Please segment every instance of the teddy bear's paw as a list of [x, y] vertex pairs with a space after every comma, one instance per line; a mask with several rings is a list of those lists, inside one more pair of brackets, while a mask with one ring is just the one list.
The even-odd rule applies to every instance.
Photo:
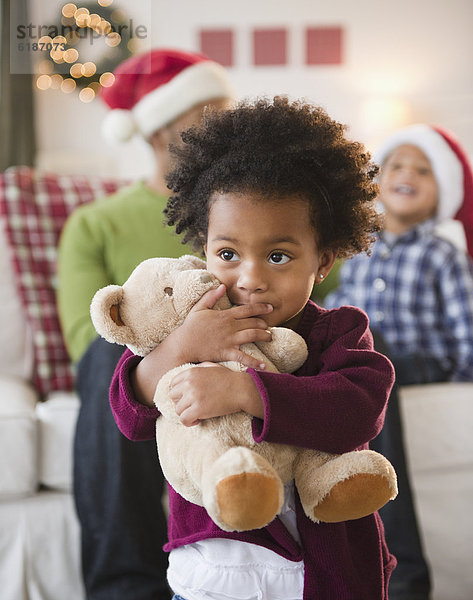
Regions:
[[379, 453], [369, 450], [361, 450], [338, 455], [325, 455], [325, 463], [321, 464], [324, 458], [324, 454], [306, 451], [301, 454], [301, 459], [296, 468], [295, 482], [306, 515], [314, 521], [337, 522], [364, 517], [376, 511], [397, 495], [397, 483], [395, 471], [389, 461]]
[[318, 521], [331, 523], [361, 518], [371, 514], [386, 504], [393, 496], [392, 482], [383, 475], [370, 473], [359, 473], [337, 483], [319, 504], [313, 510], [313, 518]]
[[300, 368], [307, 358], [308, 354], [307, 346], [303, 338], [291, 329], [280, 327], [272, 327], [270, 329], [272, 336], [271, 342], [257, 342], [256, 345], [262, 351], [265, 356], [271, 360], [279, 371], [283, 373], [291, 373]]
[[273, 520], [280, 510], [284, 499], [284, 489], [280, 478], [268, 461], [255, 452], [245, 447], [232, 447], [218, 458], [206, 474], [203, 484], [203, 493], [204, 505], [211, 517], [218, 526], [227, 531], [244, 531], [263, 527]]
[[279, 481], [275, 478], [257, 473], [243, 473], [227, 477], [218, 484], [216, 492], [219, 511], [219, 519], [229, 530], [238, 531], [257, 529], [265, 526], [273, 520], [279, 511]]

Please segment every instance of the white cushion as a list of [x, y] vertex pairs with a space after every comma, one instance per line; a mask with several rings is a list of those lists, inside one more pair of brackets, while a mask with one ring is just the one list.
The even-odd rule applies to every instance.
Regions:
[[20, 380], [0, 376], [0, 498], [7, 498], [32, 494], [37, 490], [38, 484], [37, 453], [37, 426], [35, 408], [37, 397], [33, 389], [28, 385]]
[[401, 402], [408, 462], [421, 532], [427, 558], [430, 563], [434, 585], [433, 600], [471, 600], [473, 587], [473, 571], [471, 567], [471, 551], [473, 543], [473, 438], [471, 431], [473, 420], [473, 383], [444, 383], [440, 384], [412, 386], [401, 389]]
[[405, 419], [405, 428], [407, 436], [412, 467], [415, 471], [433, 470], [438, 471], [452, 468], [473, 468], [473, 438], [471, 427], [473, 420], [473, 383], [442, 383], [438, 384], [410, 386], [401, 388], [401, 394]]
[[80, 564], [80, 532], [71, 494], [43, 490], [31, 497], [0, 502], [0, 574], [1, 588], [0, 597], [5, 600], [84, 600], [85, 596], [82, 582]]
[[33, 360], [33, 346], [30, 332], [26, 322], [19, 294], [15, 283], [14, 274], [11, 262], [11, 253], [7, 243], [4, 228], [4, 220], [0, 217], [0, 305], [2, 309], [2, 325], [0, 329], [0, 375], [19, 377], [26, 380], [31, 379]]
[[39, 432], [39, 479], [42, 484], [50, 488], [67, 491], [72, 489], [73, 443], [75, 428], [79, 406], [78, 396], [71, 392], [51, 392], [46, 401], [38, 404], [36, 410]]
[[472, 515], [473, 495], [473, 471], [452, 470], [452, 472], [446, 471], [440, 474], [428, 473], [418, 474], [414, 479], [414, 492], [417, 503], [417, 509], [426, 556], [430, 564], [434, 586], [433, 600], [471, 600], [473, 593], [473, 571], [471, 567], [471, 556], [473, 545], [473, 519]]

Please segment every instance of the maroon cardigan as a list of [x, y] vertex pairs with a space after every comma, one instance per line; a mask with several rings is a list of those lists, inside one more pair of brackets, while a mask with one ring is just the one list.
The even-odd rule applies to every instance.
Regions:
[[[387, 400], [394, 380], [393, 366], [384, 356], [374, 351], [367, 317], [361, 310], [351, 307], [325, 311], [309, 300], [296, 331], [307, 341], [309, 358], [295, 374], [275, 374], [248, 369], [260, 392], [265, 408], [264, 420], [253, 418], [253, 435], [255, 440], [289, 444], [335, 453], [340, 453], [368, 447], [368, 442], [377, 435], [382, 427]], [[189, 503], [169, 488], [170, 512], [168, 527], [169, 542], [163, 548], [168, 551], [183, 545], [208, 538], [232, 538], [264, 546], [293, 561], [305, 560], [304, 600], [386, 600], [389, 576], [396, 563], [386, 546], [382, 524], [378, 513], [360, 519], [333, 524], [315, 523], [306, 517], [296, 493], [296, 513], [301, 545], [297, 544], [278, 517], [265, 528], [240, 533], [224, 532], [215, 525], [202, 507]], [[155, 422], [159, 414], [157, 409], [146, 407], [135, 400], [129, 380], [129, 373], [141, 359], [127, 350], [116, 368], [110, 390], [110, 402], [115, 419], [122, 433], [132, 440], [152, 439], [155, 435]]]

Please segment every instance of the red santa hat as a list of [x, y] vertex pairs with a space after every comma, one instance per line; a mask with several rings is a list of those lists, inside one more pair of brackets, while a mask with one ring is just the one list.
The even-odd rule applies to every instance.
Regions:
[[103, 123], [102, 130], [105, 138], [113, 142], [129, 140], [133, 135], [138, 134], [145, 138], [182, 115], [195, 106], [205, 102], [222, 98], [234, 99], [235, 95], [226, 71], [222, 66], [203, 55], [170, 49], [157, 49], [143, 54], [135, 55], [121, 63], [114, 72], [115, 79], [111, 86], [102, 88], [101, 96], [110, 109]]
[[473, 256], [473, 171], [465, 151], [453, 133], [441, 127], [422, 124], [409, 126], [397, 131], [386, 139], [374, 154], [375, 161], [382, 165], [394, 149], [402, 145], [413, 145], [421, 149], [430, 161], [437, 182], [439, 193], [437, 217], [439, 221], [447, 219], [455, 219], [462, 223], [464, 230], [469, 253]]

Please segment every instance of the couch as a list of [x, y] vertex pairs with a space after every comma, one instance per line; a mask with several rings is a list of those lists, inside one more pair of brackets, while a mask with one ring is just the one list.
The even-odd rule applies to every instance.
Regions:
[[61, 176], [38, 172], [28, 167], [13, 167], [0, 174], [0, 305], [2, 309], [3, 323], [0, 333], [0, 563], [1, 599], [6, 600], [83, 600], [84, 595], [80, 572], [80, 534], [71, 492], [72, 474], [72, 445], [79, 404], [74, 391], [74, 372], [63, 343], [55, 304], [56, 248], [60, 232], [68, 215], [81, 203], [94, 201], [117, 190], [121, 182], [76, 176]]
[[473, 542], [473, 383], [443, 383], [421, 386], [412, 386], [401, 388], [401, 405], [409, 468], [425, 552], [432, 571], [434, 587], [433, 600], [471, 600], [473, 596], [473, 570], [470, 565]]
[[[122, 183], [85, 177], [44, 174], [25, 167], [14, 167], [0, 175], [0, 302], [3, 318], [0, 340], [0, 575], [2, 600], [83, 600], [84, 594], [80, 574], [80, 535], [71, 492], [73, 439], [78, 402], [73, 390], [74, 374], [62, 341], [54, 298], [56, 246], [64, 221], [75, 207], [113, 192]], [[435, 588], [433, 600], [470, 600], [473, 596], [473, 571], [470, 567], [470, 552], [473, 544], [473, 437], [470, 432], [473, 419], [473, 383], [408, 387], [401, 389], [403, 415], [409, 464], [425, 550], [432, 569]]]

